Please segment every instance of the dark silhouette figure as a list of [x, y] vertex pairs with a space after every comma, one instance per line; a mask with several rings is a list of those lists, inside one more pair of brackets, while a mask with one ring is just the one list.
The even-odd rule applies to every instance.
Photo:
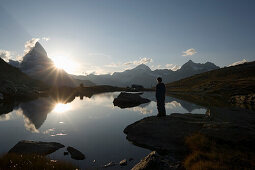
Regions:
[[158, 84], [156, 86], [156, 97], [157, 103], [158, 115], [157, 115], [158, 117], [165, 116], [166, 116], [165, 103], [165, 94], [166, 88], [165, 90], [165, 85], [166, 84], [162, 83], [162, 78], [160, 77], [157, 78]]

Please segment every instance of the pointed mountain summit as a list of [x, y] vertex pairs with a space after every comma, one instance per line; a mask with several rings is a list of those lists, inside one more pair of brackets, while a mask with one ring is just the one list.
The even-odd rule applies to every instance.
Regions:
[[37, 42], [33, 48], [24, 56], [22, 61], [20, 64], [20, 69], [24, 72], [30, 75], [37, 74], [37, 72], [39, 72], [45, 69], [49, 69], [55, 66], [54, 65], [54, 64], [50, 58], [49, 59], [45, 50], [39, 42]]
[[196, 71], [201, 70], [205, 71], [209, 71], [214, 69], [218, 69], [219, 67], [214, 64], [210, 62], [206, 62], [205, 64], [197, 63], [195, 63], [191, 60], [190, 59], [187, 63], [183, 64], [183, 65], [180, 70], [181, 71], [193, 71], [191, 70]]
[[132, 69], [133, 70], [138, 70], [151, 71], [150, 67], [144, 64], [141, 64]]
[[58, 69], [54, 66], [54, 62], [48, 57], [46, 52], [45, 50], [39, 42], [37, 42], [33, 48], [24, 56], [22, 61], [20, 64], [20, 69], [25, 73], [34, 78], [42, 81], [49, 85], [56, 86], [64, 86], [75, 87], [79, 86], [80, 82], [84, 84], [84, 86], [89, 86], [94, 85], [91, 81], [81, 80], [76, 79], [72, 77], [66, 72], [62, 69]]

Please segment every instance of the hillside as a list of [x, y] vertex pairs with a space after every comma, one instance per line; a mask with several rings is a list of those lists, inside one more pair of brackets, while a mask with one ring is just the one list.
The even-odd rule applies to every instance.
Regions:
[[168, 94], [176, 94], [184, 96], [188, 96], [193, 94], [198, 96], [202, 96], [223, 98], [229, 100], [233, 96], [244, 96], [255, 93], [255, 61], [243, 64], [229, 67], [227, 67], [199, 74], [177, 81], [167, 84], [166, 85]]
[[0, 92], [2, 95], [10, 97], [10, 96], [15, 97], [29, 97], [34, 96], [33, 92], [34, 90], [38, 90], [46, 87], [44, 84], [38, 81], [31, 78], [19, 70], [19, 69], [12, 66], [8, 64], [1, 58], [0, 59]]

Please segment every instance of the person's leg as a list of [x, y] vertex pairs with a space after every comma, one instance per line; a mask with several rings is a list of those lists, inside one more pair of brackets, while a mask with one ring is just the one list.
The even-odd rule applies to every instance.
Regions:
[[158, 112], [157, 116], [160, 117], [160, 113], [161, 113], [159, 101], [157, 101], [157, 108]]
[[165, 110], [165, 105], [163, 101], [157, 101], [157, 103], [158, 115], [156, 115], [160, 117], [161, 116], [165, 116], [166, 115]]
[[163, 101], [162, 106], [162, 116], [166, 116], [165, 101], [164, 103]]

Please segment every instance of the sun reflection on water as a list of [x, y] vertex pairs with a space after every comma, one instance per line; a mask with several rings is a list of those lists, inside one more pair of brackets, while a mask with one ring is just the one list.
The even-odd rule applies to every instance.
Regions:
[[53, 111], [59, 113], [63, 113], [70, 110], [71, 109], [71, 105], [69, 104], [57, 103], [54, 108]]

